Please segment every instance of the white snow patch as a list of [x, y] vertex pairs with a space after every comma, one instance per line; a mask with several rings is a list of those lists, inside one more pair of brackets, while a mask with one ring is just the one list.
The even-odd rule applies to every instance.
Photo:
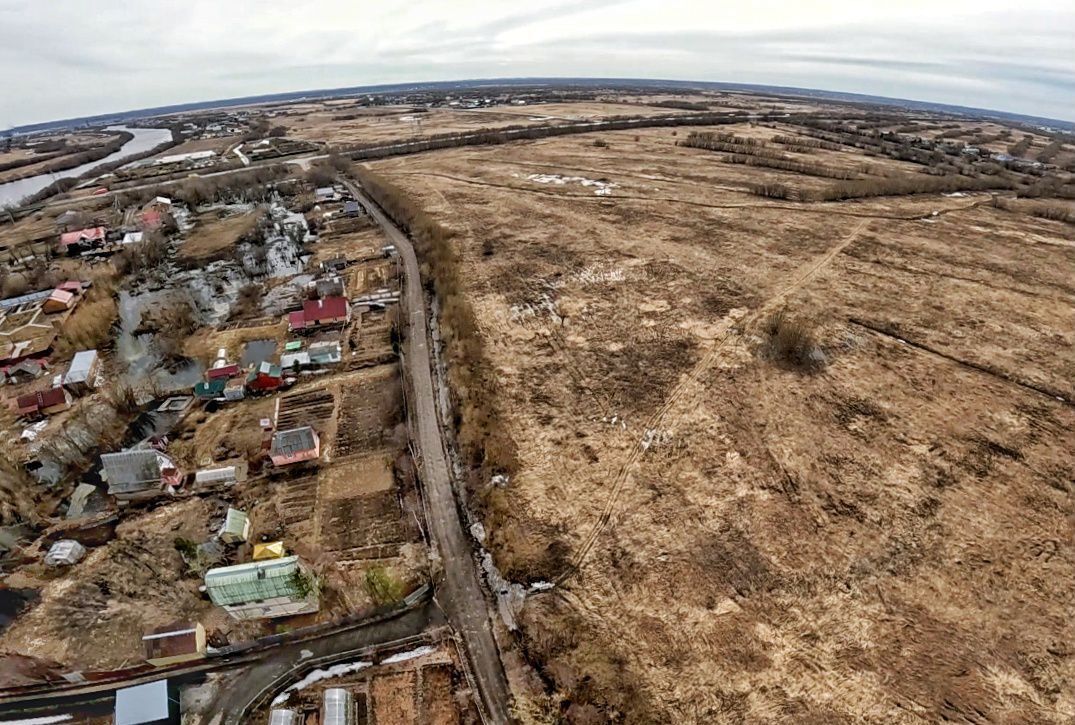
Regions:
[[311, 685], [324, 680], [338, 678], [373, 666], [373, 662], [365, 661], [337, 664], [323, 669], [315, 669], [302, 679], [289, 687], [272, 701], [272, 706], [280, 705], [287, 702], [291, 692], [303, 690]]
[[73, 719], [71, 715], [66, 714], [62, 715], [48, 716], [35, 718], [15, 720], [6, 720], [0, 721], [0, 725], [46, 725], [53, 723], [67, 722]]
[[437, 648], [427, 645], [409, 651], [396, 654], [389, 657], [382, 661], [381, 664], [393, 664], [406, 661], [434, 653]]
[[565, 176], [558, 174], [529, 174], [524, 178], [535, 183], [550, 184], [561, 186], [569, 184], [579, 184], [585, 187], [595, 187], [595, 195], [602, 196], [611, 196], [611, 190], [618, 187], [616, 183], [600, 180], [595, 180], [579, 176]]

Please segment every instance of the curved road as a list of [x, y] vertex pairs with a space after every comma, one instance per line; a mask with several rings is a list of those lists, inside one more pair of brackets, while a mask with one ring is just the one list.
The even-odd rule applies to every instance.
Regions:
[[428, 338], [429, 326], [417, 258], [409, 239], [356, 184], [348, 182], [348, 187], [395, 246], [403, 262], [405, 277], [403, 303], [408, 327], [405, 344], [405, 354], [411, 382], [415, 422], [425, 496], [429, 514], [428, 524], [443, 563], [444, 580], [437, 585], [437, 599], [448, 616], [450, 623], [463, 639], [486, 713], [490, 722], [498, 724], [510, 722], [510, 693], [492, 628], [489, 607], [479, 580], [473, 549], [459, 516], [439, 423]]

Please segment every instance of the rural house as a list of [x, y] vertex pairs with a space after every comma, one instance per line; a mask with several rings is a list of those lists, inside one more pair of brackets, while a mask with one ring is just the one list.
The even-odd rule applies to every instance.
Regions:
[[73, 399], [70, 393], [63, 388], [58, 386], [45, 391], [40, 391], [19, 396], [16, 401], [18, 415], [25, 417], [36, 417], [42, 415], [51, 415], [67, 409], [71, 406]]
[[211, 569], [205, 574], [205, 588], [212, 602], [222, 607], [236, 620], [246, 620], [298, 615], [317, 611], [319, 607], [319, 596], [315, 578], [295, 556]]
[[227, 383], [227, 378], [221, 378], [200, 382], [195, 385], [193, 391], [194, 396], [201, 400], [212, 400], [222, 397]]
[[106, 240], [106, 231], [104, 227], [100, 226], [64, 233], [60, 237], [60, 246], [68, 254], [73, 256], [82, 252], [95, 249], [103, 245]]
[[100, 358], [96, 350], [78, 351], [73, 358], [63, 379], [63, 385], [69, 390], [76, 393], [96, 387], [97, 376], [99, 371]]
[[281, 366], [272, 364], [266, 361], [260, 363], [256, 370], [252, 370], [248, 375], [246, 379], [246, 386], [253, 391], [266, 391], [273, 390], [280, 387], [283, 383], [283, 379]]
[[346, 298], [338, 296], [331, 296], [321, 299], [304, 301], [302, 310], [290, 313], [288, 319], [290, 331], [294, 331], [340, 324], [346, 324], [350, 318], [350, 304]]
[[152, 630], [142, 637], [146, 661], [155, 666], [165, 666], [199, 659], [205, 656], [207, 644], [206, 633], [203, 625], [199, 623], [191, 624], [178, 623], [158, 628]]
[[325, 340], [312, 343], [308, 349], [309, 360], [313, 364], [318, 365], [337, 364], [342, 361], [341, 347], [340, 342], [336, 340]]
[[106, 454], [101, 455], [102, 475], [109, 485], [108, 493], [121, 501], [156, 497], [164, 489], [178, 487], [182, 482], [182, 474], [170, 457], [159, 451], [147, 448]]
[[45, 313], [57, 313], [72, 309], [75, 305], [76, 301], [76, 296], [73, 292], [57, 288], [52, 291], [42, 304], [42, 308]]
[[277, 466], [282, 466], [317, 459], [320, 454], [320, 443], [318, 435], [312, 427], [307, 426], [278, 432], [273, 436], [269, 454], [273, 464]]

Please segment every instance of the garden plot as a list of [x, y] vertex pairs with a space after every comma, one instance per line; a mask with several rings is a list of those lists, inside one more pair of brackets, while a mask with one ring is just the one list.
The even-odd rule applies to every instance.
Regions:
[[353, 384], [342, 387], [341, 413], [333, 456], [337, 460], [378, 450], [389, 444], [395, 427], [402, 422], [403, 415], [400, 383], [397, 365], [386, 365], [374, 369], [368, 377]]
[[403, 513], [392, 475], [390, 458], [384, 455], [374, 455], [339, 464], [321, 474], [319, 516], [321, 533], [320, 540], [323, 549], [334, 552], [334, 560], [340, 563], [398, 557], [400, 546], [415, 539], [402, 519]]
[[[335, 407], [335, 397], [332, 391], [323, 388], [309, 390], [280, 396], [276, 419], [276, 429], [282, 431], [311, 425], [321, 435], [331, 430]], [[322, 440], [322, 449], [326, 441]]]

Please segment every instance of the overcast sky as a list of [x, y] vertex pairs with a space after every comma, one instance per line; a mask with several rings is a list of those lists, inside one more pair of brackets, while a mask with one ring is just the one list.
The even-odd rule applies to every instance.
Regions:
[[0, 127], [162, 105], [284, 91], [397, 82], [528, 76], [591, 76], [705, 80], [799, 86], [959, 104], [1075, 120], [1075, 2], [1071, 0], [889, 0], [707, 0], [531, 0], [525, 3], [477, 0], [412, 0], [402, 3], [343, 0], [163, 0], [123, 2], [115, 0], [0, 0]]

